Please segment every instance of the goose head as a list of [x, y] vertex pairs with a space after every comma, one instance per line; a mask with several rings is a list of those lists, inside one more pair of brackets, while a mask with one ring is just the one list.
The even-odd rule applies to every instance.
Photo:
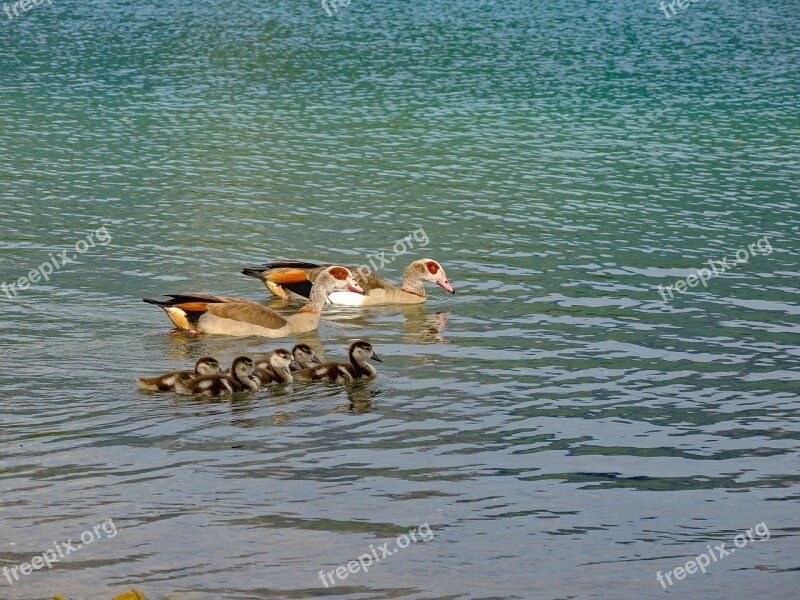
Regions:
[[357, 340], [350, 345], [349, 350], [349, 354], [352, 360], [359, 364], [364, 364], [368, 358], [369, 359], [379, 362], [383, 362], [381, 358], [375, 352], [371, 344], [362, 340]]
[[306, 344], [296, 344], [292, 350], [292, 355], [297, 366], [297, 368], [292, 367], [292, 370], [299, 370], [299, 368], [304, 368], [316, 364], [321, 364], [320, 360], [314, 352], [312, 348]]
[[235, 358], [230, 369], [231, 377], [243, 386], [252, 390], [257, 388], [258, 384], [256, 379], [254, 376], [255, 365], [252, 359], [246, 356], [240, 356]]
[[219, 363], [214, 357], [204, 356], [197, 360], [194, 370], [196, 374], [202, 376], [222, 374], [222, 370]]
[[455, 290], [450, 283], [443, 267], [436, 261], [432, 259], [425, 258], [412, 263], [420, 278], [424, 281], [435, 283], [451, 294], [455, 294]]
[[332, 266], [321, 272], [315, 281], [315, 286], [321, 287], [325, 292], [326, 296], [333, 291], [344, 290], [364, 295], [365, 291], [361, 287], [356, 281], [352, 274], [347, 268], [340, 266]]

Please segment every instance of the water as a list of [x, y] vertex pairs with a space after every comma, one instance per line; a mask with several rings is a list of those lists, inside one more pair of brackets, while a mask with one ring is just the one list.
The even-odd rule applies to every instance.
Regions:
[[[0, 566], [13, 567], [112, 518], [117, 535], [99, 532], [91, 544], [11, 585], [0, 574], [0, 599], [107, 598], [135, 585], [152, 599], [351, 598], [648, 598], [664, 593], [655, 573], [669, 571], [762, 522], [769, 533], [667, 588], [678, 597], [796, 597], [800, 345], [797, 73], [799, 16], [790, 0], [692, 3], [669, 21], [654, 2], [370, 2], [354, 0], [331, 18], [317, 2], [98, 3], [54, 0], [8, 21], [0, 12], [0, 282], [12, 283], [65, 249], [77, 259], [14, 297], [1, 296]], [[208, 291], [255, 298], [289, 311], [239, 268], [278, 257], [361, 262], [382, 251], [393, 259], [381, 271], [396, 281], [410, 260], [426, 255], [443, 262], [458, 295], [431, 288], [424, 308], [327, 309], [319, 331], [298, 338], [339, 360], [351, 339], [368, 338], [385, 360], [377, 379], [350, 388], [294, 385], [215, 402], [136, 392], [135, 376], [185, 367], [207, 352], [227, 362], [237, 354], [296, 342], [171, 334], [165, 315], [139, 298], [181, 291]], [[318, 577], [427, 522], [433, 535], [326, 589]], [[670, 285], [767, 237], [748, 260], [664, 303], [657, 287]], [[394, 242], [421, 226], [430, 243], [394, 258]], [[94, 244], [78, 254], [74, 245], [104, 226]]]

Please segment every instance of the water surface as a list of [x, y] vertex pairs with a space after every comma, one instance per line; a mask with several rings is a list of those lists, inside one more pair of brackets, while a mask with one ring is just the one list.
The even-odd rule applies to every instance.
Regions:
[[[11, 585], [0, 575], [1, 599], [108, 598], [134, 585], [156, 600], [341, 597], [350, 599], [649, 598], [665, 593], [655, 577], [763, 522], [771, 534], [668, 588], [676, 597], [785, 599], [796, 596], [800, 357], [797, 69], [800, 16], [790, 0], [697, 3], [668, 21], [654, 2], [352, 2], [331, 18], [317, 2], [54, 2], [0, 24], [0, 282], [12, 283], [65, 249], [77, 259], [16, 296], [1, 295], [0, 566], [12, 567], [111, 518], [118, 531]], [[381, 269], [395, 281], [412, 259], [428, 256], [443, 262], [458, 295], [431, 288], [425, 307], [327, 308], [318, 332], [282, 341], [171, 334], [166, 316], [139, 298], [181, 291], [205, 291], [250, 297], [291, 312], [240, 268], [279, 257], [362, 263], [422, 226], [429, 240]], [[342, 359], [348, 342], [369, 339], [385, 361], [378, 378], [349, 387], [295, 385], [217, 401], [137, 393], [134, 377], [188, 366], [207, 352], [228, 363], [235, 355], [305, 341], [329, 358]], [[319, 576], [427, 522], [434, 535], [327, 589]], [[657, 291], [766, 237], [771, 248], [665, 303]], [[77, 254], [75, 244], [103, 226], [112, 240]]]

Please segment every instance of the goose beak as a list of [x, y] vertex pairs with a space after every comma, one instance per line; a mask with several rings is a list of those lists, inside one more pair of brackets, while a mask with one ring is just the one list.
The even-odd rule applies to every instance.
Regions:
[[358, 294], [365, 295], [365, 291], [361, 287], [353, 278], [350, 278], [347, 283], [347, 290]]
[[455, 291], [448, 279], [443, 275], [436, 283], [445, 290], [451, 294], [455, 294]]
[[373, 351], [373, 353], [371, 357], [371, 359], [381, 363], [383, 362], [381, 358]]

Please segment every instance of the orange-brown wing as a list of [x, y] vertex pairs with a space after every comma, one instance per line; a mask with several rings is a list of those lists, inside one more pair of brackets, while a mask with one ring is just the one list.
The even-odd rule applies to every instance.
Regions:
[[244, 274], [255, 277], [265, 282], [268, 281], [280, 285], [313, 281], [320, 272], [325, 269], [328, 265], [321, 266], [317, 264], [293, 260], [278, 260], [255, 267], [247, 267], [242, 270]]
[[270, 329], [279, 329], [287, 324], [287, 320], [276, 312], [264, 306], [254, 302], [248, 301], [243, 302], [233, 301], [235, 302], [217, 303], [208, 303], [206, 307], [208, 313], [221, 318], [225, 318], [237, 321], [244, 322]]
[[[281, 269], [284, 273], [284, 277], [298, 277], [301, 272], [304, 279], [313, 283], [314, 283], [319, 275], [321, 273], [332, 265], [321, 265], [313, 268], [293, 269], [289, 268], [285, 269]], [[299, 281], [299, 279], [294, 279], [294, 281]], [[270, 277], [271, 281], [272, 277]]]

